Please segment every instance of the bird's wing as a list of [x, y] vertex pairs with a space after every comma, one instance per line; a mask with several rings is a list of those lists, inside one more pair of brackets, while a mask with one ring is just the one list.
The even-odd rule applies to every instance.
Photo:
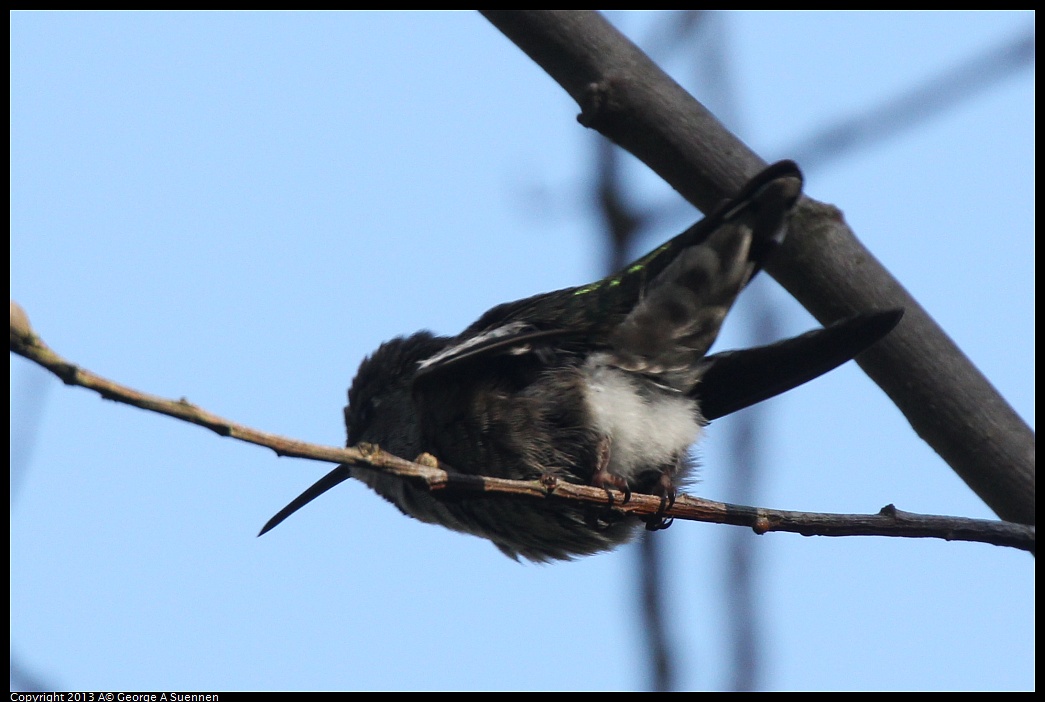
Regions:
[[[714, 341], [729, 310], [744, 287], [786, 235], [789, 214], [801, 195], [802, 176], [793, 163], [783, 162], [771, 167], [752, 180], [738, 196], [706, 219], [708, 230], [691, 241], [683, 234], [665, 245], [672, 251], [655, 255], [648, 265], [657, 269], [634, 306], [612, 333], [610, 343], [614, 350], [614, 363], [624, 369], [661, 377], [661, 382], [687, 393], [698, 377], [693, 371]], [[671, 256], [664, 266], [664, 256]]]
[[484, 361], [494, 356], [520, 356], [544, 348], [567, 339], [584, 335], [584, 330], [568, 330], [557, 328], [539, 329], [524, 321], [514, 321], [507, 324], [468, 336], [458, 343], [451, 345], [432, 356], [419, 362], [415, 380], [451, 369], [459, 370], [462, 364]]

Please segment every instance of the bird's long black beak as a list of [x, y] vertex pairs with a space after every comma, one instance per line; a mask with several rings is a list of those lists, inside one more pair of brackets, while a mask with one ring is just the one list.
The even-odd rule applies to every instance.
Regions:
[[312, 485], [270, 519], [259, 532], [259, 537], [274, 528], [288, 517], [313, 500], [332, 488], [351, 477], [348, 465], [341, 464], [335, 468]]

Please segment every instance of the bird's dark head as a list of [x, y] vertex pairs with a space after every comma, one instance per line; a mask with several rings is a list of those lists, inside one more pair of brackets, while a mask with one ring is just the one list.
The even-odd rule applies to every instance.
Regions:
[[[449, 341], [445, 338], [438, 338], [427, 332], [420, 332], [408, 337], [400, 337], [386, 343], [362, 362], [348, 394], [349, 404], [344, 410], [349, 446], [364, 442], [375, 444], [400, 457], [413, 458], [422, 452], [421, 429], [412, 390], [419, 362], [444, 348]], [[405, 482], [378, 470], [343, 463], [311, 486], [266, 523], [259, 536], [269, 531], [306, 504], [350, 477], [357, 477], [406, 512], [426, 521], [439, 521], [423, 506], [414, 505], [417, 499]]]
[[412, 395], [412, 388], [419, 361], [431, 356], [447, 345], [448, 339], [423, 331], [407, 337], [399, 337], [383, 344], [362, 362], [348, 394], [348, 403], [344, 411], [349, 446], [364, 442], [380, 445], [384, 449], [401, 457], [412, 458], [422, 451], [418, 418]]

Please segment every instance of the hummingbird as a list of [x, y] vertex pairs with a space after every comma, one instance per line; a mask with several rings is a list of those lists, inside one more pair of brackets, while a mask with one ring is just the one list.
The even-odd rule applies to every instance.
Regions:
[[616, 490], [651, 494], [662, 498], [658, 514], [641, 517], [602, 505], [512, 498], [501, 495], [437, 493], [373, 467], [343, 464], [329, 472], [266, 523], [259, 536], [320, 495], [349, 478], [356, 477], [409, 516], [487, 539], [509, 557], [539, 562], [571, 559], [612, 549], [633, 537], [643, 527], [653, 531], [671, 524], [665, 514], [696, 468], [688, 452], [709, 422], [792, 389], [848, 361], [887, 334], [900, 320], [902, 309], [869, 312], [766, 346], [707, 355], [736, 297], [785, 239], [790, 213], [802, 194], [803, 177], [795, 162], [781, 161], [766, 168], [704, 219], [615, 274], [591, 284], [559, 290], [495, 306], [457, 336], [438, 336], [426, 330], [385, 342], [361, 364], [349, 390], [344, 414], [348, 445], [370, 444], [401, 457], [434, 456], [448, 471], [520, 480], [552, 479]]

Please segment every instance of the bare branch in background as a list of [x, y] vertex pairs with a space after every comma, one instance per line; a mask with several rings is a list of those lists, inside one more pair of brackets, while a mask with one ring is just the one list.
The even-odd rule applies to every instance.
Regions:
[[1001, 79], [1032, 65], [1035, 59], [1035, 32], [1031, 30], [945, 71], [879, 106], [842, 119], [817, 131], [783, 151], [808, 170], [837, 159], [861, 147], [867, 147], [950, 109], [960, 102], [994, 85]]
[[[663, 542], [653, 540], [651, 532], [644, 531], [640, 537], [637, 562], [642, 622], [640, 628], [644, 635], [652, 691], [664, 692], [676, 690], [676, 655], [668, 634], [668, 622], [666, 596], [667, 591], [663, 583]], [[609, 255], [606, 273], [610, 274], [624, 267], [629, 259], [629, 251], [643, 221], [648, 218], [627, 203], [621, 181], [622, 164], [618, 147], [600, 138], [596, 143], [595, 187], [598, 210], [605, 224], [604, 230], [609, 241]]]

